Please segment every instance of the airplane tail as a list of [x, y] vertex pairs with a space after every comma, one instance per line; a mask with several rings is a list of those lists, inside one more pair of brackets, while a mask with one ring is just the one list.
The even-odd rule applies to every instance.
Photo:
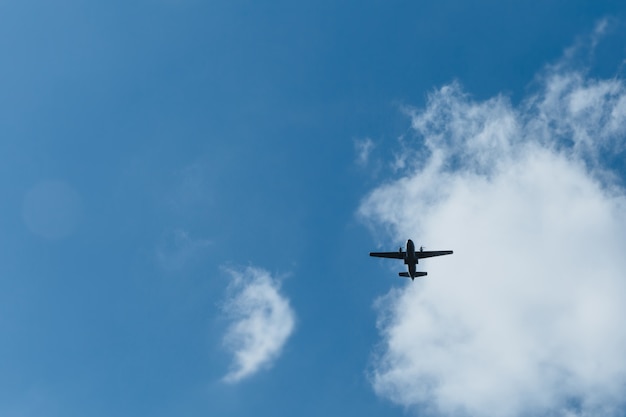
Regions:
[[[427, 275], [427, 272], [416, 272], [414, 277], [411, 277], [413, 278], [418, 277], [422, 277]], [[399, 276], [402, 277], [411, 278], [408, 272], [399, 272]]]

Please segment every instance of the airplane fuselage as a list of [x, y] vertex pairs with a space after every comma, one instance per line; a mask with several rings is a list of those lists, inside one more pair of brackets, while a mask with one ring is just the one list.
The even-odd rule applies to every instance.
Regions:
[[406, 254], [405, 256], [404, 263], [408, 265], [413, 264], [417, 264], [418, 262], [418, 258], [416, 257], [415, 250], [415, 246], [412, 240], [410, 238], [407, 242], [406, 249]]
[[404, 262], [407, 266], [410, 277], [412, 278], [416, 276], [416, 266], [418, 262], [418, 259], [415, 253], [415, 246], [412, 240], [408, 239], [406, 247], [406, 252]]

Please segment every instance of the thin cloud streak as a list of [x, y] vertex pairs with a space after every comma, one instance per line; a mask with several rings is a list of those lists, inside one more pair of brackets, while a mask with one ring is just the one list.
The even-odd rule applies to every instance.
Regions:
[[538, 415], [599, 416], [620, 415], [626, 382], [626, 330], [620, 320], [626, 315], [626, 194], [602, 164], [603, 157], [623, 150], [626, 131], [626, 87], [621, 80], [595, 80], [557, 65], [544, 75], [543, 88], [516, 108], [503, 95], [481, 102], [474, 101], [456, 84], [447, 85], [430, 95], [426, 108], [410, 112], [415, 135], [415, 156], [422, 164], [408, 166], [400, 179], [375, 189], [362, 203], [359, 214], [376, 230], [385, 229], [400, 243], [409, 236], [430, 247], [456, 250], [451, 258], [426, 261], [430, 277], [394, 290], [377, 301], [381, 342], [372, 362], [371, 380], [376, 393], [394, 402], [433, 415], [511, 416]]
[[356, 162], [359, 166], [364, 167], [368, 165], [371, 153], [375, 146], [371, 138], [366, 138], [361, 140], [355, 140], [354, 145], [357, 156], [356, 157]]
[[164, 235], [156, 248], [156, 258], [159, 265], [163, 268], [170, 271], [179, 271], [192, 262], [200, 259], [208, 250], [212, 244], [210, 240], [201, 238], [194, 238], [190, 236], [188, 232], [182, 229], [176, 229]]
[[263, 269], [249, 267], [242, 271], [228, 270], [233, 279], [230, 289], [231, 293], [224, 305], [224, 312], [231, 322], [224, 338], [224, 346], [234, 355], [231, 370], [222, 380], [227, 383], [236, 383], [255, 374], [262, 369], [270, 367], [279, 356], [285, 344], [295, 328], [295, 314], [287, 298], [280, 294], [280, 283]]

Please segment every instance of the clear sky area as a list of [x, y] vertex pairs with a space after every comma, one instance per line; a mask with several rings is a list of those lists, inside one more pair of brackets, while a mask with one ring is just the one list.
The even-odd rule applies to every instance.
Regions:
[[[410, 416], [520, 417], [525, 416], [625, 416], [626, 412], [626, 96], [626, 1], [333, 1], [146, 0], [122, 1], [0, 1], [0, 417]], [[429, 250], [454, 250], [453, 255], [421, 261], [417, 268], [429, 274], [412, 282], [397, 275], [407, 268], [399, 261], [368, 257], [370, 251], [397, 251], [409, 238]]]

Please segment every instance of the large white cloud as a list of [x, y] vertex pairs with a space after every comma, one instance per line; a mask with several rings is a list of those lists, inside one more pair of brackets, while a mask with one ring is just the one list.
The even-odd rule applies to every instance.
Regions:
[[233, 353], [233, 361], [230, 372], [224, 377], [224, 382], [235, 383], [252, 375], [263, 368], [269, 367], [280, 354], [284, 345], [295, 328], [295, 314], [289, 303], [288, 299], [279, 293], [280, 283], [266, 271], [258, 268], [249, 267], [242, 271], [228, 270], [233, 279], [230, 289], [230, 295], [224, 305], [224, 310], [231, 323], [224, 338], [225, 346]]
[[626, 393], [626, 253], [626, 194], [602, 164], [604, 155], [622, 151], [626, 132], [626, 87], [621, 79], [596, 80], [558, 64], [544, 74], [541, 90], [516, 107], [502, 95], [482, 102], [473, 101], [456, 83], [432, 92], [424, 109], [410, 111], [415, 136], [401, 160], [410, 162], [399, 179], [375, 189], [362, 203], [359, 213], [376, 228], [389, 230], [397, 243], [410, 237], [432, 249], [454, 249], [454, 255], [425, 261], [428, 277], [394, 290], [377, 302], [381, 343], [373, 359], [371, 379], [376, 392], [396, 403], [435, 415], [478, 416], [570, 415], [587, 416], [621, 415]]

